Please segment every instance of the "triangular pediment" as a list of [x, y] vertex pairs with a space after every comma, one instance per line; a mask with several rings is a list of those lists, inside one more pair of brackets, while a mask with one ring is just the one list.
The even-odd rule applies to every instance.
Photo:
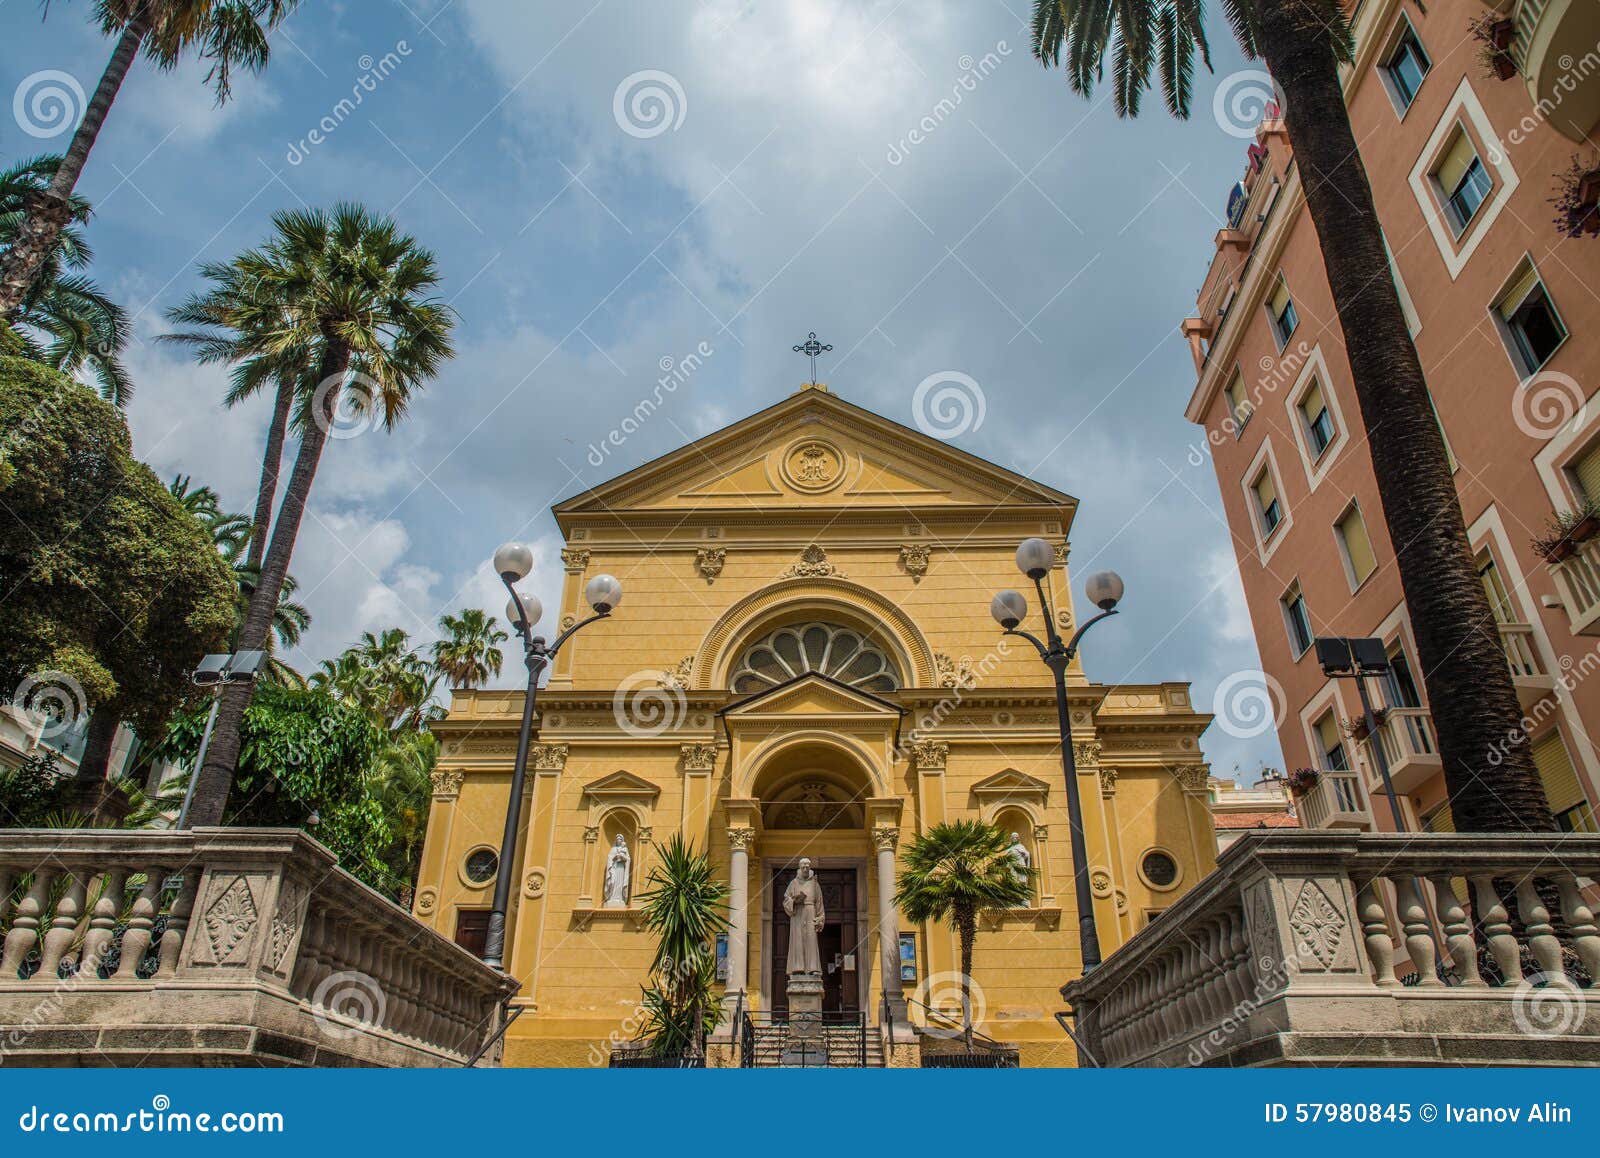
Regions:
[[619, 770], [583, 786], [583, 796], [594, 798], [609, 797], [644, 798], [653, 799], [660, 795], [660, 787], [626, 770]]
[[588, 512], [732, 509], [747, 513], [752, 506], [781, 510], [811, 508], [838, 509], [886, 507], [896, 509], [1051, 507], [1069, 521], [1076, 502], [1071, 496], [960, 450], [950, 444], [846, 402], [823, 390], [805, 390], [771, 407], [556, 505], [558, 521]]
[[971, 791], [978, 796], [1007, 796], [1017, 798], [1043, 798], [1048, 794], [1049, 786], [1047, 782], [1012, 768], [1008, 768], [983, 779], [973, 785]]
[[890, 720], [897, 718], [902, 712], [897, 706], [869, 693], [862, 692], [828, 676], [817, 673], [808, 673], [778, 686], [750, 696], [725, 709], [724, 714], [732, 720], [747, 718], [826, 716], [875, 716]]

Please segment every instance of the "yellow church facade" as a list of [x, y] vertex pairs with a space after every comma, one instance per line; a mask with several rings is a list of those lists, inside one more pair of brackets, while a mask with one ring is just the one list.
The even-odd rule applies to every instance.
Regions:
[[[1057, 564], [1046, 581], [1063, 632], [1074, 623], [1069, 543], [1075, 499], [813, 388], [554, 507], [565, 571], [560, 610], [538, 627], [549, 638], [585, 615], [583, 583], [603, 571], [624, 584], [620, 608], [567, 640], [541, 690], [507, 925], [506, 970], [522, 984], [504, 1055], [505, 1065], [595, 1065], [633, 1032], [654, 946], [631, 896], [647, 887], [654, 846], [680, 831], [706, 851], [731, 890], [730, 930], [718, 951], [727, 1006], [769, 1012], [785, 1008], [783, 889], [803, 855], [814, 863], [826, 897], [824, 1009], [921, 1024], [959, 1001], [957, 939], [945, 924], [909, 926], [891, 903], [899, 850], [940, 821], [979, 817], [1018, 834], [1035, 870], [1030, 905], [982, 915], [972, 975], [980, 1030], [1020, 1046], [1023, 1066], [1074, 1064], [1070, 1042], [1054, 1019], [1061, 986], [1081, 973], [1058, 722], [1051, 675], [1028, 643], [1002, 634], [988, 612], [995, 591], [1029, 585], [1012, 562], [1017, 543], [1035, 535], [1057, 544]], [[1181, 682], [1114, 686], [1088, 682], [1076, 662], [1069, 671], [1069, 705], [1099, 938], [1108, 954], [1214, 867], [1215, 846], [1200, 737], [1208, 723]], [[445, 720], [414, 913], [442, 933], [476, 948], [488, 919], [524, 694], [458, 690]], [[607, 895], [606, 870], [619, 837], [629, 853], [625, 896]], [[1125, 611], [1155, 616], [1133, 590]]]

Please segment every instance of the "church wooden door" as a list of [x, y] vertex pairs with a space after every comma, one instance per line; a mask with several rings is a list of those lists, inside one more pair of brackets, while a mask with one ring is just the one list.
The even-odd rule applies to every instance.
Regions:
[[[862, 965], [857, 923], [857, 870], [853, 868], [820, 868], [815, 872], [822, 891], [825, 922], [818, 939], [823, 972], [823, 1008], [825, 1012], [856, 1012], [859, 1008], [859, 971]], [[797, 873], [797, 868], [786, 868], [775, 875], [769, 897], [773, 917], [771, 958], [768, 969], [768, 990], [772, 1012], [780, 1014], [787, 1011], [786, 968], [789, 939], [789, 916], [783, 912], [783, 897], [786, 889]]]

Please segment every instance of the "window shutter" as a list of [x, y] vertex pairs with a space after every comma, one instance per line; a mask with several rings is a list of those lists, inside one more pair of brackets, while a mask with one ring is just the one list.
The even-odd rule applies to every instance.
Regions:
[[1333, 749], [1340, 741], [1338, 727], [1333, 714], [1330, 712], [1320, 717], [1316, 724], [1316, 729], [1321, 747], [1324, 755]]
[[1286, 284], [1280, 279], [1274, 292], [1269, 300], [1269, 308], [1274, 318], [1280, 317], [1290, 302], [1290, 295]]
[[1471, 140], [1463, 130], [1458, 132], [1449, 149], [1443, 157], [1435, 171], [1436, 178], [1447, 194], [1452, 194], [1460, 184], [1473, 160], [1478, 157]]
[[1530, 266], [1510, 289], [1503, 295], [1497, 308], [1503, 319], [1509, 321], [1539, 284], [1538, 272]]
[[1359, 508], [1352, 510], [1338, 525], [1357, 583], [1366, 578], [1376, 567], [1375, 555]]
[[1255, 484], [1254, 489], [1263, 512], [1269, 507], [1277, 497], [1270, 474], [1264, 471]]
[[1568, 751], [1558, 729], [1552, 729], [1546, 736], [1534, 742], [1531, 755], [1537, 768], [1552, 811], [1558, 813], [1585, 802], [1585, 795], [1580, 785]]
[[1302, 398], [1301, 408], [1308, 422], [1315, 419], [1316, 415], [1326, 406], [1324, 401], [1319, 383], [1313, 381], [1311, 385]]
[[1595, 443], [1572, 467], [1578, 486], [1584, 496], [1592, 501], [1600, 502], [1600, 443]]
[[1446, 803], [1429, 816], [1425, 824], [1427, 831], [1445, 833], [1454, 833], [1456, 830], [1450, 805]]

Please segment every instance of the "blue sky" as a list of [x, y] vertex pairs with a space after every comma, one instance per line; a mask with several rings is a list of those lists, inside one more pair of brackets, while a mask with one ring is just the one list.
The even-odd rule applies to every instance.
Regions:
[[[274, 38], [271, 66], [218, 110], [193, 65], [164, 76], [136, 65], [79, 186], [96, 203], [94, 276], [136, 315], [134, 449], [164, 476], [189, 472], [245, 511], [252, 505], [266, 408], [221, 409], [222, 375], [151, 339], [166, 330], [163, 311], [197, 286], [195, 266], [260, 242], [274, 209], [355, 199], [391, 214], [441, 259], [445, 295], [459, 313], [458, 354], [397, 432], [341, 439], [326, 458], [293, 567], [316, 621], [295, 661], [308, 667], [365, 631], [398, 624], [422, 639], [441, 610], [503, 604], [484, 560], [507, 537], [536, 541], [549, 606], [559, 571], [550, 503], [780, 399], [807, 377], [791, 346], [813, 329], [834, 346], [819, 375], [844, 397], [912, 426], [916, 386], [933, 373], [966, 374], [981, 393], [984, 414], [951, 441], [1079, 496], [1073, 560], [1077, 575], [1112, 565], [1128, 579], [1127, 615], [1097, 630], [1084, 658], [1092, 679], [1191, 679], [1202, 707], [1229, 676], [1259, 667], [1211, 467], [1182, 411], [1195, 375], [1177, 324], [1191, 309], [1245, 144], [1212, 104], [1217, 83], [1247, 67], [1217, 26], [1217, 76], [1201, 76], [1191, 122], [1170, 121], [1153, 94], [1140, 121], [1117, 121], [1104, 95], [1085, 102], [1028, 56], [1023, 3], [796, 0], [787, 3], [476, 0], [307, 0]], [[60, 70], [91, 92], [110, 47], [89, 25], [87, 0], [54, 3], [45, 22], [34, 0], [0, 0], [7, 43], [0, 92], [16, 95], [42, 71]], [[653, 391], [662, 364], [711, 348], [686, 385], [597, 467], [587, 452]], [[1205, 746], [1219, 775], [1281, 761], [1273, 734], [1239, 738], [1214, 727]], [[14, 116], [0, 121], [0, 147], [11, 157], [65, 146]]]

